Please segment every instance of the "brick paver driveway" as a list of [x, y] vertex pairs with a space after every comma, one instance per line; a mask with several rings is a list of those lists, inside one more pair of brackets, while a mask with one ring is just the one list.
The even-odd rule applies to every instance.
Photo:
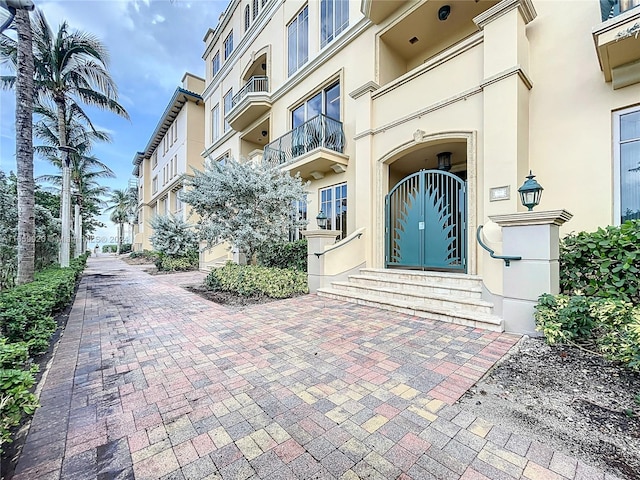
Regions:
[[326, 300], [313, 295], [235, 310], [213, 304], [175, 285], [171, 277], [151, 276], [112, 257], [91, 259], [41, 394], [42, 407], [36, 412], [16, 473], [16, 479], [242, 479], [251, 478], [274, 479], [402, 479], [605, 478], [603, 474], [571, 458], [492, 425], [451, 405], [517, 341], [517, 337], [443, 324], [361, 306]]

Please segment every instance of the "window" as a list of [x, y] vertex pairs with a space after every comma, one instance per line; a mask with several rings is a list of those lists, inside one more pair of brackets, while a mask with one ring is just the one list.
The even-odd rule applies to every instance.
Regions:
[[294, 202], [292, 210], [292, 222], [301, 222], [305, 223], [305, 225], [301, 226], [293, 226], [290, 230], [289, 241], [294, 241], [299, 240], [303, 238], [302, 231], [306, 230], [307, 214], [307, 195], [305, 195], [303, 200]]
[[212, 143], [218, 140], [220, 136], [220, 132], [219, 128], [220, 124], [220, 119], [219, 104], [216, 104], [211, 111], [211, 137]]
[[212, 68], [212, 76], [213, 78], [217, 74], [220, 69], [220, 57], [219, 52], [216, 52], [216, 53], [212, 59], [212, 64], [211, 62]]
[[168, 215], [169, 213], [169, 201], [168, 197], [164, 197], [163, 202], [163, 211], [164, 215]]
[[349, 20], [349, 0], [321, 0], [321, 48], [325, 46], [329, 43], [348, 26]]
[[616, 224], [633, 219], [640, 219], [640, 109], [636, 108], [614, 113], [614, 123], [615, 159], [614, 164], [615, 168], [614, 209], [615, 215], [614, 220]]
[[173, 143], [177, 142], [178, 138], [178, 121], [177, 119], [173, 122], [172, 126], [173, 132]]
[[180, 196], [182, 191], [181, 189], [176, 191], [173, 195], [173, 202], [174, 200], [173, 210], [176, 214], [177, 213], [182, 211], [182, 202]]
[[261, 0], [261, 6], [264, 7], [267, 2], [267, 0]]
[[253, 0], [252, 5], [252, 18], [254, 21], [258, 14], [258, 0]]
[[224, 123], [224, 132], [227, 132], [230, 128], [230, 126], [226, 119], [226, 117], [227, 113], [231, 110], [233, 94], [232, 89], [231, 89], [225, 94], [223, 104], [224, 102], [224, 114], [225, 118]]
[[158, 167], [157, 166], [158, 161], [157, 158], [157, 151], [158, 150], [154, 151], [152, 158], [152, 168]]
[[230, 157], [230, 153], [229, 152], [225, 152], [225, 153], [216, 159], [215, 162], [220, 164], [220, 166], [225, 166]]
[[298, 70], [308, 59], [308, 6], [305, 7], [288, 26], [288, 75], [290, 76]]
[[248, 4], [245, 8], [244, 17], [244, 25], [245, 33], [249, 30], [250, 22], [250, 9]]
[[320, 200], [320, 209], [324, 212], [327, 217], [327, 229], [341, 230], [341, 238], [345, 237], [347, 233], [347, 183], [337, 185], [319, 190]]
[[152, 180], [152, 194], [153, 194], [157, 193], [158, 189], [158, 179], [157, 174]]
[[224, 59], [227, 60], [230, 56], [233, 51], [233, 31], [231, 31], [224, 41]]
[[297, 128], [305, 122], [320, 114], [322, 114], [339, 121], [340, 119], [340, 84], [336, 83], [318, 93], [293, 110], [292, 115], [292, 124], [293, 128]]

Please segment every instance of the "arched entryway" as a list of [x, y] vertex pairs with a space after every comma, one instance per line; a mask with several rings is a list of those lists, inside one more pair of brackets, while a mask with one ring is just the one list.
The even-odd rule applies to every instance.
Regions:
[[[468, 161], [473, 134], [462, 134], [458, 137], [434, 136], [431, 142], [424, 136], [404, 145], [381, 162], [387, 186], [384, 196], [384, 267], [389, 268], [404, 268], [445, 271], [470, 272], [469, 251], [469, 216], [468, 200], [469, 190], [474, 191], [467, 182], [470, 175], [475, 183], [475, 156], [472, 163]], [[451, 164], [438, 164], [438, 154], [450, 152]]]

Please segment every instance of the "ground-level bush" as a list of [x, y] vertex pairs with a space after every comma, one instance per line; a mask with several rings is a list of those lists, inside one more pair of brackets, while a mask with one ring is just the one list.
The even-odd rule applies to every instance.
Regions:
[[640, 307], [618, 299], [591, 297], [580, 295], [556, 295], [544, 294], [539, 299], [535, 314], [537, 329], [543, 333], [549, 344], [559, 343], [582, 344], [596, 350], [611, 360], [622, 362], [632, 369], [640, 370]]
[[49, 346], [51, 338], [57, 327], [53, 315], [66, 307], [71, 301], [76, 283], [86, 265], [87, 253], [71, 261], [68, 268], [52, 268], [36, 273], [34, 282], [15, 287], [0, 293], [0, 443], [10, 442], [10, 429], [18, 424], [23, 414], [32, 414], [37, 406], [36, 398], [31, 392], [37, 367], [30, 364], [29, 357], [45, 352]]
[[132, 244], [128, 243], [124, 243], [121, 245], [120, 254], [124, 254], [132, 252]]
[[146, 250], [138, 251], [134, 251], [130, 253], [129, 257], [133, 259], [138, 258], [142, 258], [147, 260], [151, 262], [155, 262], [159, 255], [159, 252], [148, 250], [144, 249]]
[[290, 242], [268, 242], [259, 247], [257, 253], [258, 264], [266, 267], [271, 267], [292, 269], [307, 272], [307, 239]]
[[108, 245], [104, 245], [100, 248], [102, 249], [102, 253], [116, 253], [117, 251], [117, 245], [113, 244], [106, 244]]
[[229, 262], [224, 267], [213, 270], [205, 280], [205, 285], [212, 290], [231, 292], [244, 296], [267, 296], [273, 298], [286, 298], [308, 292], [306, 273], [290, 269], [284, 269], [250, 265], [242, 266]]
[[638, 279], [640, 272], [640, 219], [626, 222], [619, 226], [609, 226], [593, 232], [584, 232], [569, 235], [561, 241], [560, 260], [560, 286], [563, 293], [570, 294], [575, 291], [579, 291], [588, 296], [615, 298], [640, 304], [640, 286]]
[[193, 250], [181, 255], [171, 255], [160, 253], [158, 253], [155, 262], [156, 267], [161, 271], [187, 271], [197, 269], [199, 265], [199, 256], [197, 251]]

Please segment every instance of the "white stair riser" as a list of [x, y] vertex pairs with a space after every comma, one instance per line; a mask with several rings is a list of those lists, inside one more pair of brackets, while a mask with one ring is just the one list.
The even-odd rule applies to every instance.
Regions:
[[471, 277], [459, 274], [445, 274], [414, 272], [404, 270], [400, 271], [388, 270], [383, 271], [379, 270], [362, 269], [360, 274], [379, 279], [387, 279], [402, 280], [414, 283], [436, 284], [445, 286], [449, 285], [473, 288], [477, 288], [481, 286], [481, 280], [475, 277]]
[[477, 287], [472, 287], [473, 289], [457, 286], [451, 286], [435, 283], [429, 284], [413, 282], [399, 283], [387, 281], [381, 278], [365, 276], [349, 277], [349, 281], [354, 284], [366, 286], [374, 286], [407, 290], [418, 293], [442, 295], [451, 295], [474, 299], [481, 299], [481, 290]]
[[504, 331], [503, 322], [495, 323], [486, 322], [481, 319], [475, 320], [456, 316], [454, 311], [449, 314], [444, 314], [417, 309], [413, 309], [370, 300], [326, 292], [318, 291], [318, 296], [374, 307], [423, 318], [477, 328], [500, 332]]
[[340, 285], [334, 285], [335, 290], [341, 291], [345, 291], [355, 294], [372, 295], [387, 299], [393, 299], [413, 303], [421, 303], [447, 309], [472, 311], [490, 314], [492, 310], [491, 306], [463, 303], [456, 301], [456, 297], [452, 295], [450, 298], [430, 298], [422, 296], [413, 291], [408, 289], [404, 292], [400, 291], [388, 291], [372, 290], [363, 285], [349, 284], [342, 284]]

